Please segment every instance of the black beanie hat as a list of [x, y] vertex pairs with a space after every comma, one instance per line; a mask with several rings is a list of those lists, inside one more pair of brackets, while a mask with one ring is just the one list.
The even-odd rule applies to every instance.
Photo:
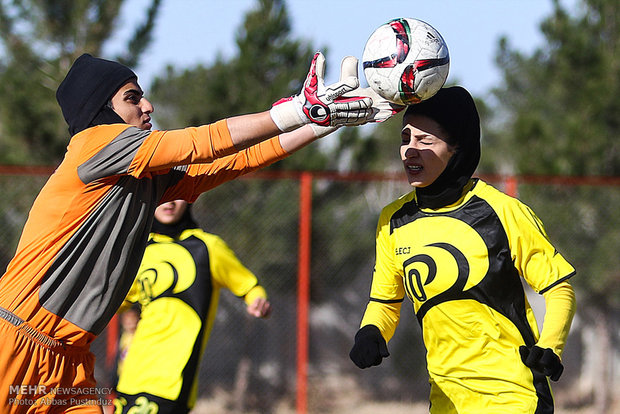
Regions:
[[[116, 62], [94, 57], [88, 54], [83, 54], [75, 61], [56, 92], [56, 97], [69, 128], [71, 136], [93, 125], [109, 123], [124, 123], [121, 117], [106, 105], [110, 99], [123, 84], [133, 78], [137, 78], [136, 74], [129, 68]], [[99, 122], [92, 123], [97, 118]]]
[[467, 90], [459, 86], [441, 88], [433, 97], [407, 108], [405, 116], [413, 114], [428, 116], [434, 120], [444, 128], [449, 135], [449, 143], [457, 147], [456, 152], [451, 158], [442, 174], [429, 186], [415, 189], [419, 207], [438, 208], [454, 203], [461, 197], [463, 189], [477, 168], [480, 158], [480, 119], [473, 99]]

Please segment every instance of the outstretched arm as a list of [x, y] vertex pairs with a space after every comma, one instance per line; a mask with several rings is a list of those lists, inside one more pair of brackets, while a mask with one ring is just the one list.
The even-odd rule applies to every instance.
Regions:
[[321, 53], [317, 53], [314, 57], [307, 77], [300, 94], [277, 102], [268, 112], [237, 116], [226, 120], [234, 146], [239, 151], [283, 132], [294, 132], [289, 136], [282, 134], [281, 141], [283, 148], [290, 153], [304, 146], [315, 139], [331, 133], [338, 127], [359, 125], [369, 122], [382, 122], [401, 110], [404, 107], [396, 107], [375, 94], [369, 94], [367, 89], [360, 89], [357, 73], [358, 60], [351, 56], [345, 57], [342, 62], [339, 82], [329, 85], [324, 85], [325, 59]]
[[298, 150], [317, 139], [335, 131], [338, 127], [325, 127], [309, 124], [303, 126], [290, 132], [281, 133], [273, 121], [268, 111], [264, 112], [228, 118], [227, 122], [233, 144], [237, 150], [242, 150], [261, 142], [268, 138], [279, 135], [280, 144], [285, 151], [290, 154]]
[[226, 119], [227, 124], [233, 144], [238, 151], [250, 147], [276, 135], [280, 134], [280, 131], [271, 118], [269, 111], [237, 116]]

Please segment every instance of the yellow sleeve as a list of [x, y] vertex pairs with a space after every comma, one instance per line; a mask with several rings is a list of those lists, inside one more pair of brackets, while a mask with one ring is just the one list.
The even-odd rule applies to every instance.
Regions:
[[574, 268], [555, 248], [551, 243], [540, 220], [531, 209], [515, 199], [516, 204], [506, 216], [508, 223], [505, 227], [509, 240], [514, 264], [519, 273], [536, 292], [542, 293], [555, 284], [572, 276], [575, 272]]
[[244, 297], [244, 300], [247, 306], [251, 305], [257, 298], [268, 299], [267, 294], [265, 290], [262, 286], [258, 285], [252, 288]]
[[376, 234], [376, 260], [373, 275], [370, 294], [370, 300], [362, 319], [361, 326], [372, 324], [378, 327], [387, 343], [391, 339], [399, 322], [401, 305], [405, 295], [402, 280], [401, 270], [394, 263], [394, 250], [390, 232], [389, 214], [385, 209], [380, 216]]
[[550, 348], [561, 358], [562, 354], [569, 332], [572, 320], [576, 310], [576, 301], [574, 292], [572, 287], [568, 282], [564, 281], [546, 291], [543, 295], [545, 301], [546, 309], [543, 326], [537, 345], [542, 348]]
[[259, 289], [252, 293], [253, 288], [258, 287], [258, 279], [252, 272], [239, 261], [235, 254], [221, 238], [212, 234], [208, 243], [212, 277], [215, 284], [228, 289], [235, 295], [239, 297], [243, 297], [251, 293], [256, 298], [261, 293]]
[[402, 301], [394, 303], [385, 303], [373, 301], [371, 300], [368, 304], [360, 325], [360, 327], [368, 325], [374, 325], [378, 327], [387, 344], [393, 336], [396, 328], [398, 326]]

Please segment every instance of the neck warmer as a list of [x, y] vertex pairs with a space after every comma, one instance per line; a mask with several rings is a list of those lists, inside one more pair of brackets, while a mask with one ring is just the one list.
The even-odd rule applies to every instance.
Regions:
[[433, 119], [447, 131], [451, 145], [456, 145], [456, 151], [449, 161], [445, 169], [433, 183], [426, 187], [416, 188], [416, 196], [419, 207], [436, 209], [454, 203], [461, 197], [465, 186], [477, 168], [480, 158], [480, 119], [473, 98], [466, 89], [458, 86], [441, 88], [433, 97], [414, 105], [408, 106], [405, 115], [414, 114], [426, 116]]
[[122, 85], [131, 79], [137, 79], [136, 74], [129, 68], [119, 63], [94, 57], [88, 54], [83, 54], [75, 61], [56, 92], [56, 97], [69, 128], [70, 135], [74, 135], [91, 126], [116, 123], [124, 123], [123, 119], [107, 105], [109, 101]]
[[151, 232], [168, 236], [176, 239], [184, 230], [198, 228], [197, 224], [194, 220], [191, 213], [191, 204], [188, 204], [186, 209], [183, 215], [180, 220], [174, 223], [168, 224], [164, 224], [159, 221], [155, 218], [152, 225]]

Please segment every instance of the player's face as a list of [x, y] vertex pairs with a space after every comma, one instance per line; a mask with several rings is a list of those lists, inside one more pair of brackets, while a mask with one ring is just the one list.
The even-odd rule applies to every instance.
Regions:
[[165, 224], [175, 224], [181, 219], [187, 208], [188, 203], [184, 200], [176, 200], [162, 204], [156, 208], [154, 216], [160, 223]]
[[455, 148], [447, 143], [447, 132], [435, 121], [429, 117], [415, 114], [411, 114], [404, 117], [401, 135], [402, 142], [400, 148], [401, 159], [405, 169], [409, 183], [414, 187], [425, 187], [433, 183], [445, 169], [448, 162], [455, 152]]
[[111, 100], [113, 109], [126, 123], [137, 127], [143, 130], [150, 130], [152, 127], [150, 115], [154, 109], [151, 103], [143, 96], [143, 92], [139, 85], [134, 81], [128, 81], [114, 95]]

